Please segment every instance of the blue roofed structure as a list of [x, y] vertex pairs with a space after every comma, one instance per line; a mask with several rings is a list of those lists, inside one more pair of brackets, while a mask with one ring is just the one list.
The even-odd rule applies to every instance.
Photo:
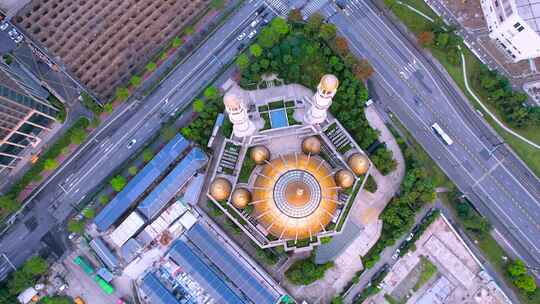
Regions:
[[240, 262], [237, 256], [232, 253], [229, 249], [225, 247], [216, 239], [215, 235], [211, 234], [201, 223], [196, 223], [187, 233], [188, 238], [199, 250], [203, 254], [221, 271], [226, 275], [231, 282], [241, 290], [244, 295], [250, 299], [253, 303], [262, 304], [275, 304], [281, 295], [277, 290], [268, 288], [268, 285], [272, 286], [272, 283], [264, 284], [251, 271], [247, 269], [246, 265]]
[[96, 253], [100, 259], [106, 266], [109, 270], [113, 272], [119, 269], [120, 265], [117, 257], [109, 248], [100, 237], [96, 237], [89, 244], [90, 246]]
[[153, 273], [147, 273], [143, 279], [140, 287], [141, 289], [147, 297], [147, 303], [158, 304], [181, 304], [173, 295], [160, 281], [157, 276]]
[[123, 213], [127, 211], [132, 204], [162, 173], [179, 155], [189, 147], [190, 142], [182, 136], [178, 134], [131, 180], [121, 192], [117, 194], [113, 200], [97, 215], [94, 221], [98, 230], [102, 232], [108, 229], [121, 217]]
[[160, 183], [142, 202], [138, 207], [138, 211], [142, 214], [149, 220], [155, 217], [175, 195], [186, 182], [202, 167], [207, 163], [207, 156], [198, 148], [193, 148]]
[[210, 294], [217, 303], [240, 304], [244, 303], [244, 302], [211, 268], [182, 240], [177, 240], [171, 247], [169, 253], [169, 257], [177, 264], [181, 267], [183, 271], [190, 275], [194, 279], [198, 282], [201, 287]]

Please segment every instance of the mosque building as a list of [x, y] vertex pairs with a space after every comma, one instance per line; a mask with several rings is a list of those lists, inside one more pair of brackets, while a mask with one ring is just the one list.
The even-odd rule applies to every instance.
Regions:
[[283, 245], [285, 249], [299, 251], [310, 250], [324, 238], [340, 233], [347, 220], [348, 213], [356, 202], [356, 194], [363, 188], [371, 167], [370, 161], [339, 122], [327, 112], [338, 89], [339, 82], [335, 75], [323, 75], [314, 95], [308, 89], [297, 85], [284, 85], [278, 90], [265, 90], [264, 96], [235, 87], [228, 91], [224, 97], [225, 110], [233, 126], [233, 135], [222, 144], [207, 193], [208, 197], [219, 208], [256, 243], [263, 248]]

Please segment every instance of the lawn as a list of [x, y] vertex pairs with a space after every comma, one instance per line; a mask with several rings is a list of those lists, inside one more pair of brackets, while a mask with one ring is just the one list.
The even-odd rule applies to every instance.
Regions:
[[419, 267], [421, 268], [420, 271], [421, 271], [420, 276], [414, 286], [413, 289], [415, 291], [419, 290], [422, 286], [430, 280], [438, 271], [437, 267], [425, 257], [422, 257], [420, 263]]

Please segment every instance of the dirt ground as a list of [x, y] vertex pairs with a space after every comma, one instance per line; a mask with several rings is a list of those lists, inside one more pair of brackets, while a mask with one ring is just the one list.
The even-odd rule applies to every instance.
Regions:
[[480, 0], [432, 0], [437, 1], [443, 4], [452, 11], [462, 25], [467, 28], [472, 29], [478, 29], [485, 28], [486, 24], [483, 13], [481, 7]]

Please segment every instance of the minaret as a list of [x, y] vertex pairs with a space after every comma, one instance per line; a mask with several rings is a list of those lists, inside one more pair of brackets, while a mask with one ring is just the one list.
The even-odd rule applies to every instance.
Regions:
[[331, 106], [332, 100], [337, 90], [339, 83], [337, 77], [331, 74], [325, 74], [322, 78], [317, 88], [317, 91], [314, 96], [311, 104], [309, 108], [304, 116], [304, 122], [307, 124], [320, 124], [326, 119], [327, 115], [327, 109]]
[[239, 137], [244, 137], [251, 136], [256, 130], [254, 123], [250, 120], [245, 106], [243, 102], [240, 97], [233, 93], [229, 92], [225, 94], [223, 99], [226, 111], [227, 111], [229, 118], [233, 125], [233, 132], [234, 136]]

